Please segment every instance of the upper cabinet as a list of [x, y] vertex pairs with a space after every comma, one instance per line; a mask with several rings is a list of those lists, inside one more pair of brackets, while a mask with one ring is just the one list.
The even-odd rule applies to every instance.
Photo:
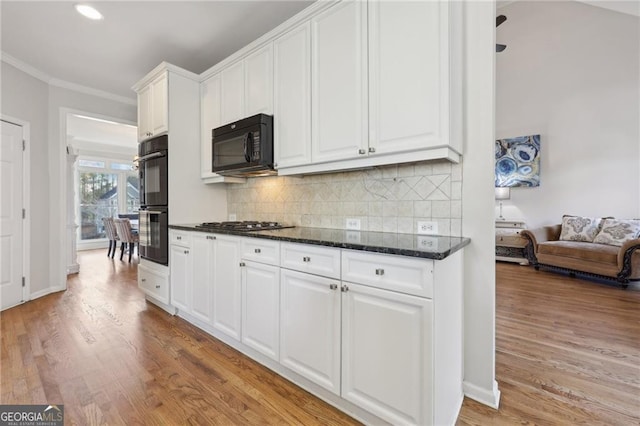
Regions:
[[140, 142], [152, 137], [160, 135], [168, 132], [168, 95], [168, 72], [163, 72], [148, 83], [137, 90], [138, 94], [138, 141]]

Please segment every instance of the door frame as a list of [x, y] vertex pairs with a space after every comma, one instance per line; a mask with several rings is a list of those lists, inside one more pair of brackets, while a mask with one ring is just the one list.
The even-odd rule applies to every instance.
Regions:
[[22, 222], [23, 240], [23, 250], [22, 275], [25, 279], [25, 285], [22, 291], [22, 304], [31, 300], [30, 271], [30, 237], [31, 221], [30, 198], [30, 149], [31, 145], [30, 134], [30, 123], [26, 121], [0, 113], [0, 120], [22, 127], [22, 137], [25, 142], [25, 147], [22, 158], [23, 164], [22, 180], [23, 202], [23, 207], [25, 210], [25, 217]]

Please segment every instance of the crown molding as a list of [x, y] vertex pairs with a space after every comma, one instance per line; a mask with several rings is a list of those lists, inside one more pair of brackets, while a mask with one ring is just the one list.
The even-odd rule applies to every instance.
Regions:
[[0, 57], [1, 61], [6, 63], [47, 84], [51, 86], [62, 88], [85, 94], [102, 98], [134, 106], [138, 104], [136, 99], [114, 94], [109, 92], [81, 85], [52, 77], [44, 72], [6, 53], [0, 51]]

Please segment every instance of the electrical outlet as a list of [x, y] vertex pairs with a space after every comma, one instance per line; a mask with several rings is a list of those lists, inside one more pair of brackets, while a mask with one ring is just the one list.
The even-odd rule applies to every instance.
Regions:
[[417, 226], [417, 233], [420, 234], [437, 234], [438, 232], [438, 227], [437, 222], [429, 221], [418, 221]]
[[346, 221], [345, 228], [349, 230], [360, 230], [361, 228], [361, 224], [360, 219], [354, 218], [347, 218]]
[[357, 231], [346, 231], [346, 240], [350, 243], [360, 243], [361, 241], [361, 233]]
[[235, 213], [233, 213], [228, 215], [228, 220], [231, 221], [236, 221], [237, 219], [237, 217]]
[[437, 250], [438, 246], [438, 239], [435, 237], [422, 236], [417, 238], [417, 245], [419, 249]]

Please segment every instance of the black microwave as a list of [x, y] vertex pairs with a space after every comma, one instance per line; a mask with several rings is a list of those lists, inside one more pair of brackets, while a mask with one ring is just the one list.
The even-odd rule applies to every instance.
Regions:
[[273, 156], [273, 116], [262, 114], [258, 114], [217, 128], [212, 130], [212, 172], [226, 176], [258, 176], [275, 174]]

